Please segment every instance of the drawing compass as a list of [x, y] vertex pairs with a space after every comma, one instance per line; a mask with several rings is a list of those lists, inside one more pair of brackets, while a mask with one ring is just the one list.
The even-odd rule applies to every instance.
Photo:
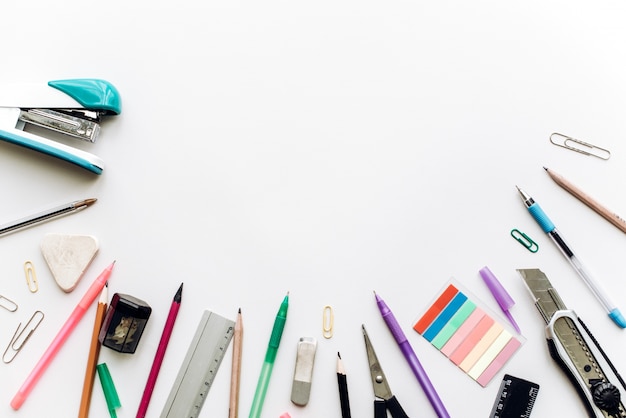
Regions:
[[[587, 327], [574, 311], [567, 308], [544, 273], [538, 269], [518, 269], [520, 274], [533, 297], [537, 308], [546, 323], [546, 338], [550, 354], [553, 359], [566, 374], [575, 387], [585, 406], [589, 417], [593, 418], [626, 417], [626, 410], [621, 400], [620, 390], [614, 383], [620, 382], [622, 388], [626, 388], [624, 382], [619, 374]], [[606, 373], [610, 371], [610, 378]]]

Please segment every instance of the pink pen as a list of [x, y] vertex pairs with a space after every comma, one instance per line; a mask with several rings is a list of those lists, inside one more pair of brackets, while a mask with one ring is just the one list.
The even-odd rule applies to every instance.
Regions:
[[14, 397], [10, 404], [14, 410], [18, 410], [22, 405], [55, 356], [86, 312], [89, 307], [101, 292], [107, 282], [115, 263], [114, 261], [100, 274], [89, 288], [52, 342]]

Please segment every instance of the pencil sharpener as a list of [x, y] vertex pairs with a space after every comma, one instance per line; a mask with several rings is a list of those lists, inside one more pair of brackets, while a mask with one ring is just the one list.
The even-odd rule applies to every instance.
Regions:
[[152, 310], [150, 306], [145, 302], [130, 295], [115, 293], [112, 298], [99, 334], [99, 340], [102, 345], [119, 352], [124, 353], [134, 353], [137, 347]]

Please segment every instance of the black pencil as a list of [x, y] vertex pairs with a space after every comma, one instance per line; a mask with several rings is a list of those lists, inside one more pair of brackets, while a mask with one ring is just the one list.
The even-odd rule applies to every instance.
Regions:
[[338, 351], [337, 368], [337, 377], [341, 408], [342, 418], [351, 418], [349, 399], [348, 393], [347, 380], [345, 370], [341, 358], [340, 354]]

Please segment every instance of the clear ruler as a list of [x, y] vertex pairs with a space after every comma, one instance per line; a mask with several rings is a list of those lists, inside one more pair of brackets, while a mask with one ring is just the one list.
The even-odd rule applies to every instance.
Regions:
[[162, 418], [197, 418], [223, 358], [233, 335], [234, 322], [210, 311], [205, 311], [202, 317], [160, 416]]

